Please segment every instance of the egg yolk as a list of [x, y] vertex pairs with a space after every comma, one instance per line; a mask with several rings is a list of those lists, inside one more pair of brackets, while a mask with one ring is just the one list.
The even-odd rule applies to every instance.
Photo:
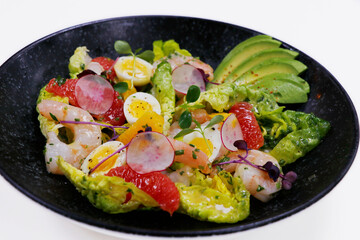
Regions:
[[134, 75], [135, 78], [140, 78], [138, 79], [147, 78], [148, 76], [148, 70], [146, 66], [138, 61], [135, 61], [135, 68], [134, 65], [134, 59], [126, 59], [122, 62], [121, 67], [121, 68], [124, 74], [129, 75], [127, 76], [132, 77], [133, 75], [133, 70], [135, 70]]
[[[91, 159], [89, 159], [89, 164], [88, 166], [89, 170], [93, 169], [97, 164], [110, 155], [114, 152], [114, 149], [110, 148], [104, 147], [95, 152]], [[118, 156], [118, 154], [115, 154], [115, 155], [111, 157], [94, 170], [94, 172], [98, 172], [107, 171], [111, 169], [115, 164]]]
[[131, 116], [132, 116], [135, 118], [140, 118], [144, 113], [148, 111], [152, 111], [153, 110], [151, 104], [143, 100], [138, 99], [134, 99], [129, 106], [128, 110]]
[[209, 157], [212, 155], [213, 148], [213, 144], [208, 140], [205, 141], [205, 139], [200, 137], [198, 137], [193, 139], [188, 143], [193, 145], [202, 151]]

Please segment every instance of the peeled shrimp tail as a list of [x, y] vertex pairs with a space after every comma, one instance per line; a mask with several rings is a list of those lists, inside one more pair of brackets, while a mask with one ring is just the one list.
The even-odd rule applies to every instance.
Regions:
[[[99, 126], [87, 124], [63, 124], [63, 126], [71, 130], [74, 136], [72, 142], [68, 144], [65, 143], [60, 140], [55, 132], [48, 131], [47, 136], [47, 141], [45, 153], [45, 161], [48, 172], [56, 174], [62, 174], [56, 163], [59, 156], [60, 156], [67, 162], [73, 165], [74, 167], [79, 168], [83, 159], [86, 158], [91, 151], [101, 144], [101, 131]], [[88, 112], [80, 108], [56, 101], [48, 100], [44, 100], [38, 104], [38, 109], [41, 115], [42, 115], [50, 120], [65, 121], [79, 121], [90, 122], [94, 120]]]

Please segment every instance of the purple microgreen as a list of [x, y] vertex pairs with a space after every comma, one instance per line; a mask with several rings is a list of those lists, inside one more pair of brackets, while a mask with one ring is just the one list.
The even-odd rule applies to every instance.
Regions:
[[90, 175], [93, 172], [102, 164], [107, 160], [110, 159], [110, 158], [118, 153], [119, 153], [123, 150], [129, 146], [130, 142], [128, 143], [122, 147], [120, 148], [116, 151], [105, 158], [99, 162], [96, 166], [91, 169], [90, 170], [88, 174]]
[[291, 189], [292, 185], [296, 180], [297, 178], [297, 174], [295, 172], [291, 171], [288, 172], [284, 175], [280, 175], [283, 179], [282, 183], [282, 187], [286, 190], [287, 190]]
[[227, 164], [232, 163], [237, 163], [246, 164], [251, 166], [257, 169], [267, 172], [270, 178], [275, 182], [277, 181], [279, 177], [282, 178], [282, 187], [286, 190], [287, 190], [291, 189], [292, 185], [296, 180], [297, 179], [297, 175], [294, 171], [290, 171], [284, 175], [280, 173], [280, 169], [270, 161], [266, 162], [263, 166], [254, 164], [248, 160], [247, 159], [248, 154], [250, 149], [247, 148], [247, 144], [246, 141], [242, 140], [238, 140], [234, 142], [234, 146], [238, 148], [240, 150], [246, 150], [246, 152], [245, 156], [238, 155], [239, 159], [229, 161], [225, 161], [214, 164], [215, 166]]
[[275, 183], [280, 175], [280, 171], [279, 168], [272, 163], [273, 162], [268, 161], [267, 163], [262, 166], [263, 169], [268, 172], [269, 177], [270, 177]]
[[152, 127], [150, 126], [148, 126], [145, 128], [145, 132], [151, 132], [152, 131]]
[[197, 68], [200, 72], [205, 83], [205, 84], [208, 83], [216, 85], [220, 85], [220, 83], [218, 83], [212, 82], [208, 80], [209, 74], [206, 74], [203, 69], [199, 68]]
[[233, 145], [240, 150], [244, 150], [248, 151], [249, 149], [247, 148], [247, 144], [245, 140], [236, 140]]

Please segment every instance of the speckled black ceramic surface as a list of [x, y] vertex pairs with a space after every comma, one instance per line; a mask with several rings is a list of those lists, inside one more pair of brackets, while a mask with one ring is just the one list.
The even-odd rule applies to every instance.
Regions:
[[[68, 76], [67, 62], [76, 47], [85, 45], [91, 50], [90, 55], [116, 58], [116, 53], [113, 48], [114, 41], [120, 39], [128, 41], [133, 48], [151, 49], [153, 40], [164, 39], [174, 39], [179, 42], [181, 47], [189, 50], [194, 56], [198, 56], [215, 68], [230, 49], [239, 42], [259, 33], [252, 30], [219, 22], [191, 18], [158, 16], [140, 16], [104, 20], [69, 28], [46, 37], [26, 47], [17, 53], [0, 67], [0, 155], [0, 173], [15, 187], [29, 197], [50, 209], [69, 218], [98, 227], [123, 232], [159, 236], [191, 236], [230, 233], [260, 226], [282, 219], [303, 209], [320, 199], [340, 181], [352, 164], [358, 145], [359, 130], [357, 116], [351, 101], [339, 83], [325, 68], [308, 56], [300, 52], [298, 59], [308, 66], [308, 70], [301, 76], [309, 82], [311, 89], [309, 102], [291, 107], [298, 110], [315, 113], [319, 117], [330, 121], [332, 128], [322, 143], [304, 158], [287, 167], [286, 171], [290, 169], [297, 172], [299, 179], [290, 191], [281, 191], [279, 195], [267, 204], [251, 199], [251, 215], [244, 221], [234, 224], [219, 224], [197, 221], [187, 216], [175, 213], [171, 218], [167, 212], [157, 211], [136, 211], [125, 214], [109, 215], [95, 208], [75, 190], [73, 186], [62, 176], [51, 175], [46, 172], [43, 153], [45, 139], [41, 134], [35, 108], [38, 91], [52, 78], [58, 76]], [[300, 51], [284, 43], [283, 47]]]

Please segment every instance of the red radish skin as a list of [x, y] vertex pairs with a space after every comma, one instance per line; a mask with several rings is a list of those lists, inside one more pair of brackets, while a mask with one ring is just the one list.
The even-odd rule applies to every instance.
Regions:
[[87, 75], [79, 79], [75, 87], [75, 94], [78, 105], [82, 108], [88, 111], [93, 114], [103, 114], [109, 110], [112, 105], [114, 98], [114, 90], [110, 83], [106, 80], [100, 76], [96, 75]]
[[131, 169], [140, 174], [146, 174], [146, 173], [163, 171], [173, 163], [175, 155], [173, 147], [168, 138], [164, 135], [160, 133], [156, 132], [143, 132], [136, 135], [131, 141], [128, 148], [127, 153], [127, 163]]
[[242, 140], [244, 139], [239, 121], [237, 119], [235, 114], [230, 114], [230, 115], [224, 122], [221, 128], [221, 139], [224, 146], [224, 147], [230, 151], [237, 151], [238, 149], [234, 146], [234, 142], [238, 140]]
[[205, 91], [205, 83], [203, 75], [201, 71], [195, 67], [189, 64], [184, 64], [180, 66], [175, 68], [172, 73], [172, 83], [175, 90], [176, 91], [183, 94], [186, 94], [188, 89], [191, 85], [195, 85], [199, 87], [202, 92]]

